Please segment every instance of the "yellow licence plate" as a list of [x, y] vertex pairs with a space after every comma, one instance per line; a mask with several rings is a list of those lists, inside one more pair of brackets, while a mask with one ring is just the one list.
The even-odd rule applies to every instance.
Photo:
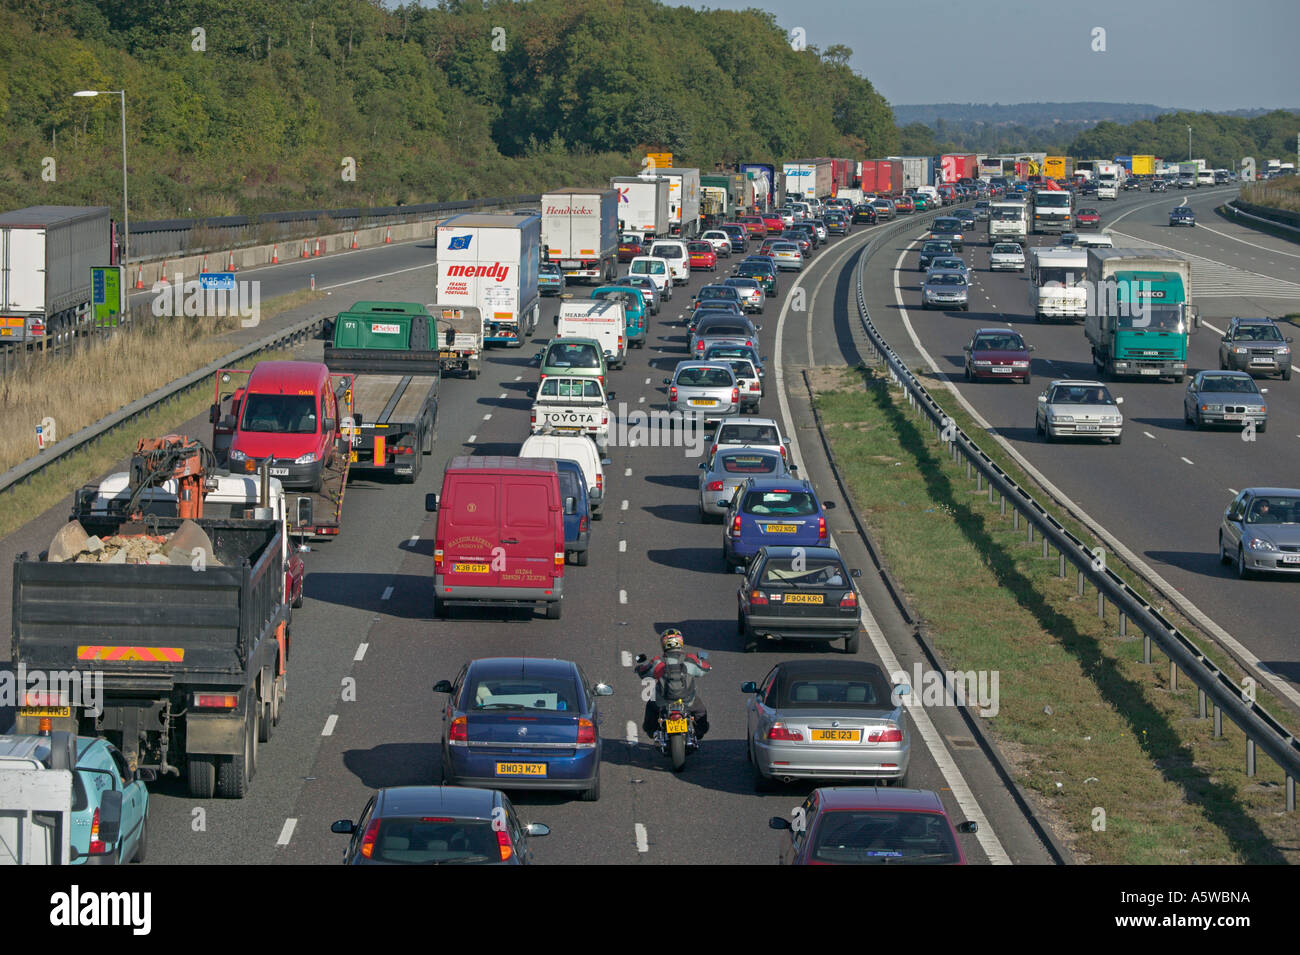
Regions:
[[21, 716], [44, 718], [67, 718], [71, 716], [71, 707], [20, 707], [17, 714]]
[[861, 730], [852, 729], [811, 729], [811, 741], [859, 742], [861, 738]]
[[547, 776], [547, 764], [541, 763], [521, 763], [499, 762], [496, 766], [496, 775], [501, 776]]
[[764, 527], [767, 533], [795, 533], [798, 529], [797, 525], [789, 524], [768, 524]]
[[824, 595], [820, 594], [810, 594], [792, 593], [786, 595], [785, 600], [786, 604], [815, 604], [819, 605], [824, 603]]
[[694, 406], [716, 406], [718, 403], [717, 399], [705, 399], [693, 398], [690, 403]]
[[354, 450], [349, 452], [349, 463], [357, 463], [359, 459], [358, 458], [358, 452]]
[[453, 568], [454, 572], [459, 573], [490, 573], [490, 566], [486, 563], [454, 563]]
[[688, 722], [685, 718], [678, 720], [665, 720], [665, 731], [669, 734], [686, 733], [688, 729]]

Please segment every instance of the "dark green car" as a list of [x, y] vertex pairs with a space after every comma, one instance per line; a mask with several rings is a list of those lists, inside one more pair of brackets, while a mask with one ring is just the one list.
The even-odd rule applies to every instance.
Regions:
[[766, 295], [771, 296], [778, 294], [776, 269], [767, 263], [750, 261], [739, 264], [732, 273], [735, 277], [756, 279], [763, 288]]
[[557, 375], [596, 378], [603, 386], [607, 383], [609, 374], [607, 361], [600, 343], [594, 339], [584, 338], [563, 338], [551, 340], [543, 351], [537, 353], [533, 360], [539, 364], [540, 379]]

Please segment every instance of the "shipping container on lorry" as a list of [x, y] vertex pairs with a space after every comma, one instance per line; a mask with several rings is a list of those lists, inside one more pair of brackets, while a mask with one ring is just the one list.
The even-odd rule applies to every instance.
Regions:
[[901, 163], [903, 172], [903, 180], [902, 185], [904, 190], [925, 185], [936, 185], [935, 176], [935, 161], [933, 157], [925, 156], [887, 156], [887, 160]]
[[787, 197], [799, 199], [812, 198], [829, 198], [833, 193], [833, 165], [831, 159], [811, 159], [795, 162], [783, 163], [783, 172], [785, 177]]
[[[107, 737], [122, 753], [130, 768], [182, 776], [192, 798], [243, 798], [257, 765], [259, 744], [270, 740], [285, 701], [290, 638], [280, 521], [272, 519], [182, 519], [150, 516], [147, 531], [149, 535], [180, 533], [184, 560], [150, 563], [56, 561], [19, 554], [13, 567], [12, 662], [30, 672], [78, 672], [84, 680], [103, 681], [96, 715], [77, 700], [50, 720], [52, 730]], [[140, 539], [147, 528], [124, 518], [86, 516], [80, 521], [84, 532], [104, 540], [117, 533]], [[18, 713], [17, 731], [37, 732], [38, 716]], [[203, 572], [194, 572], [190, 550], [203, 554]]]
[[1113, 157], [1112, 162], [1117, 165], [1122, 167], [1127, 172], [1131, 172], [1132, 162], [1133, 157], [1130, 155], [1118, 155]]
[[945, 154], [940, 157], [939, 170], [941, 183], [956, 183], [963, 178], [975, 178], [978, 174], [978, 166], [976, 156], [972, 154]]
[[55, 337], [89, 321], [92, 298], [91, 267], [116, 265], [115, 227], [108, 207], [54, 206], [35, 206], [0, 214], [0, 342], [34, 342]]
[[1196, 307], [1192, 304], [1191, 263], [1187, 258], [1159, 249], [1089, 248], [1088, 252], [1087, 279], [1094, 300], [1085, 319], [1085, 335], [1091, 346], [1093, 362], [1098, 374], [1110, 377], [1170, 378], [1181, 383], [1187, 374], [1189, 337], [1200, 324]]
[[669, 179], [669, 234], [687, 239], [698, 235], [700, 228], [700, 174], [698, 168], [674, 167], [657, 169], [655, 174]]
[[546, 260], [559, 266], [568, 281], [580, 279], [598, 284], [611, 280], [617, 273], [617, 248], [620, 236], [618, 225], [619, 195], [614, 189], [577, 189], [571, 188], [545, 193], [541, 199], [541, 241]]
[[432, 453], [437, 433], [438, 396], [442, 363], [436, 319], [421, 304], [362, 301], [335, 318], [332, 344], [324, 348], [324, 362], [333, 374], [352, 374], [353, 426], [349, 459], [354, 467], [390, 472], [406, 483], [415, 483], [421, 470], [423, 457]]
[[774, 206], [777, 202], [776, 190], [777, 182], [777, 169], [775, 165], [769, 163], [743, 162], [738, 164], [739, 173], [754, 182], [755, 200], [765, 209]]
[[856, 169], [856, 162], [852, 160], [843, 158], [832, 158], [832, 173], [833, 189], [836, 195], [839, 188], [852, 185], [853, 176]]
[[655, 177], [623, 176], [611, 178], [611, 186], [618, 195], [618, 218], [620, 233], [637, 233], [648, 241], [668, 237], [671, 223], [669, 205], [670, 182], [666, 177]]
[[877, 184], [882, 194], [893, 195], [901, 195], [904, 191], [904, 176], [903, 167], [900, 162], [892, 160], [883, 160], [877, 162]]
[[1133, 155], [1131, 158], [1131, 165], [1130, 170], [1133, 175], [1142, 176], [1147, 176], [1155, 174], [1155, 165], [1158, 158], [1153, 155]]
[[1052, 179], [1068, 179], [1072, 177], [1074, 172], [1074, 162], [1073, 157], [1057, 156], [1047, 156], [1044, 161], [1044, 175]]
[[437, 279], [435, 300], [444, 305], [468, 306], [480, 309], [485, 324], [485, 343], [521, 347], [524, 339], [532, 336], [538, 324], [541, 309], [538, 276], [540, 260], [540, 216], [462, 214], [446, 219], [437, 229]]

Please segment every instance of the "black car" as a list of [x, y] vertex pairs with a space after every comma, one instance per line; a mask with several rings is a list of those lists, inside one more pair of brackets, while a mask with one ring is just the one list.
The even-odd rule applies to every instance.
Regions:
[[1170, 211], [1169, 224], [1171, 227], [1187, 225], [1185, 226], [1195, 227], [1196, 223], [1195, 215], [1192, 209], [1187, 206], [1179, 206]]
[[927, 271], [933, 259], [941, 257], [946, 257], [954, 255], [956, 251], [952, 242], [945, 240], [929, 240], [924, 243], [919, 254], [919, 263], [918, 267], [920, 271]]
[[737, 630], [747, 652], [756, 650], [761, 639], [795, 639], [844, 640], [846, 653], [856, 653], [859, 646], [859, 598], [852, 580], [861, 576], [859, 569], [848, 570], [836, 548], [822, 546], [763, 546], [754, 557], [738, 591]]
[[1149, 188], [1149, 192], [1166, 192], [1168, 187], [1165, 180], [1156, 178], [1151, 180]]
[[861, 204], [854, 207], [852, 214], [851, 220], [853, 224], [875, 224], [877, 220], [877, 214], [875, 209], [868, 204]]
[[330, 831], [351, 836], [342, 862], [352, 865], [396, 864], [475, 864], [526, 865], [532, 861], [528, 838], [548, 835], [549, 827], [540, 823], [522, 824], [511, 801], [499, 790], [452, 786], [403, 786], [380, 789], [367, 803], [356, 823], [347, 818], [333, 823]]

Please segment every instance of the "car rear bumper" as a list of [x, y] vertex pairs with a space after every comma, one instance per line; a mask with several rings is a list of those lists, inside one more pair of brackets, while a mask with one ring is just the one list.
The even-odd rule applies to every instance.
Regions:
[[1254, 359], [1248, 355], [1243, 356], [1229, 355], [1225, 362], [1227, 369], [1263, 374], [1276, 374], [1290, 369], [1292, 363], [1290, 355], [1272, 360], [1265, 364], [1257, 363], [1258, 359]]
[[828, 745], [773, 743], [758, 741], [753, 744], [754, 759], [760, 773], [766, 777], [867, 779], [898, 779], [906, 773], [910, 759], [910, 745], [874, 747], [866, 751], [859, 747], [844, 746], [837, 750]]
[[[564, 577], [554, 578], [550, 587], [530, 587], [451, 585], [445, 583], [445, 575], [435, 573], [435, 591], [438, 598], [448, 604], [473, 603], [485, 603], [506, 606], [522, 606], [555, 602], [563, 599]], [[568, 547], [567, 541], [563, 546]]]
[[850, 637], [858, 631], [859, 621], [856, 609], [851, 614], [847, 611], [842, 615], [818, 617], [780, 617], [773, 615], [743, 613], [747, 628], [757, 637], [784, 640], [832, 640]]
[[[547, 756], [545, 751], [485, 754], [460, 746], [447, 748], [456, 785], [504, 790], [584, 790], [594, 788], [599, 775], [600, 755], [599, 747], [580, 751], [577, 755], [560, 757]], [[545, 777], [507, 775], [496, 775], [496, 764], [504, 762], [521, 763], [545, 763], [548, 770]]]

